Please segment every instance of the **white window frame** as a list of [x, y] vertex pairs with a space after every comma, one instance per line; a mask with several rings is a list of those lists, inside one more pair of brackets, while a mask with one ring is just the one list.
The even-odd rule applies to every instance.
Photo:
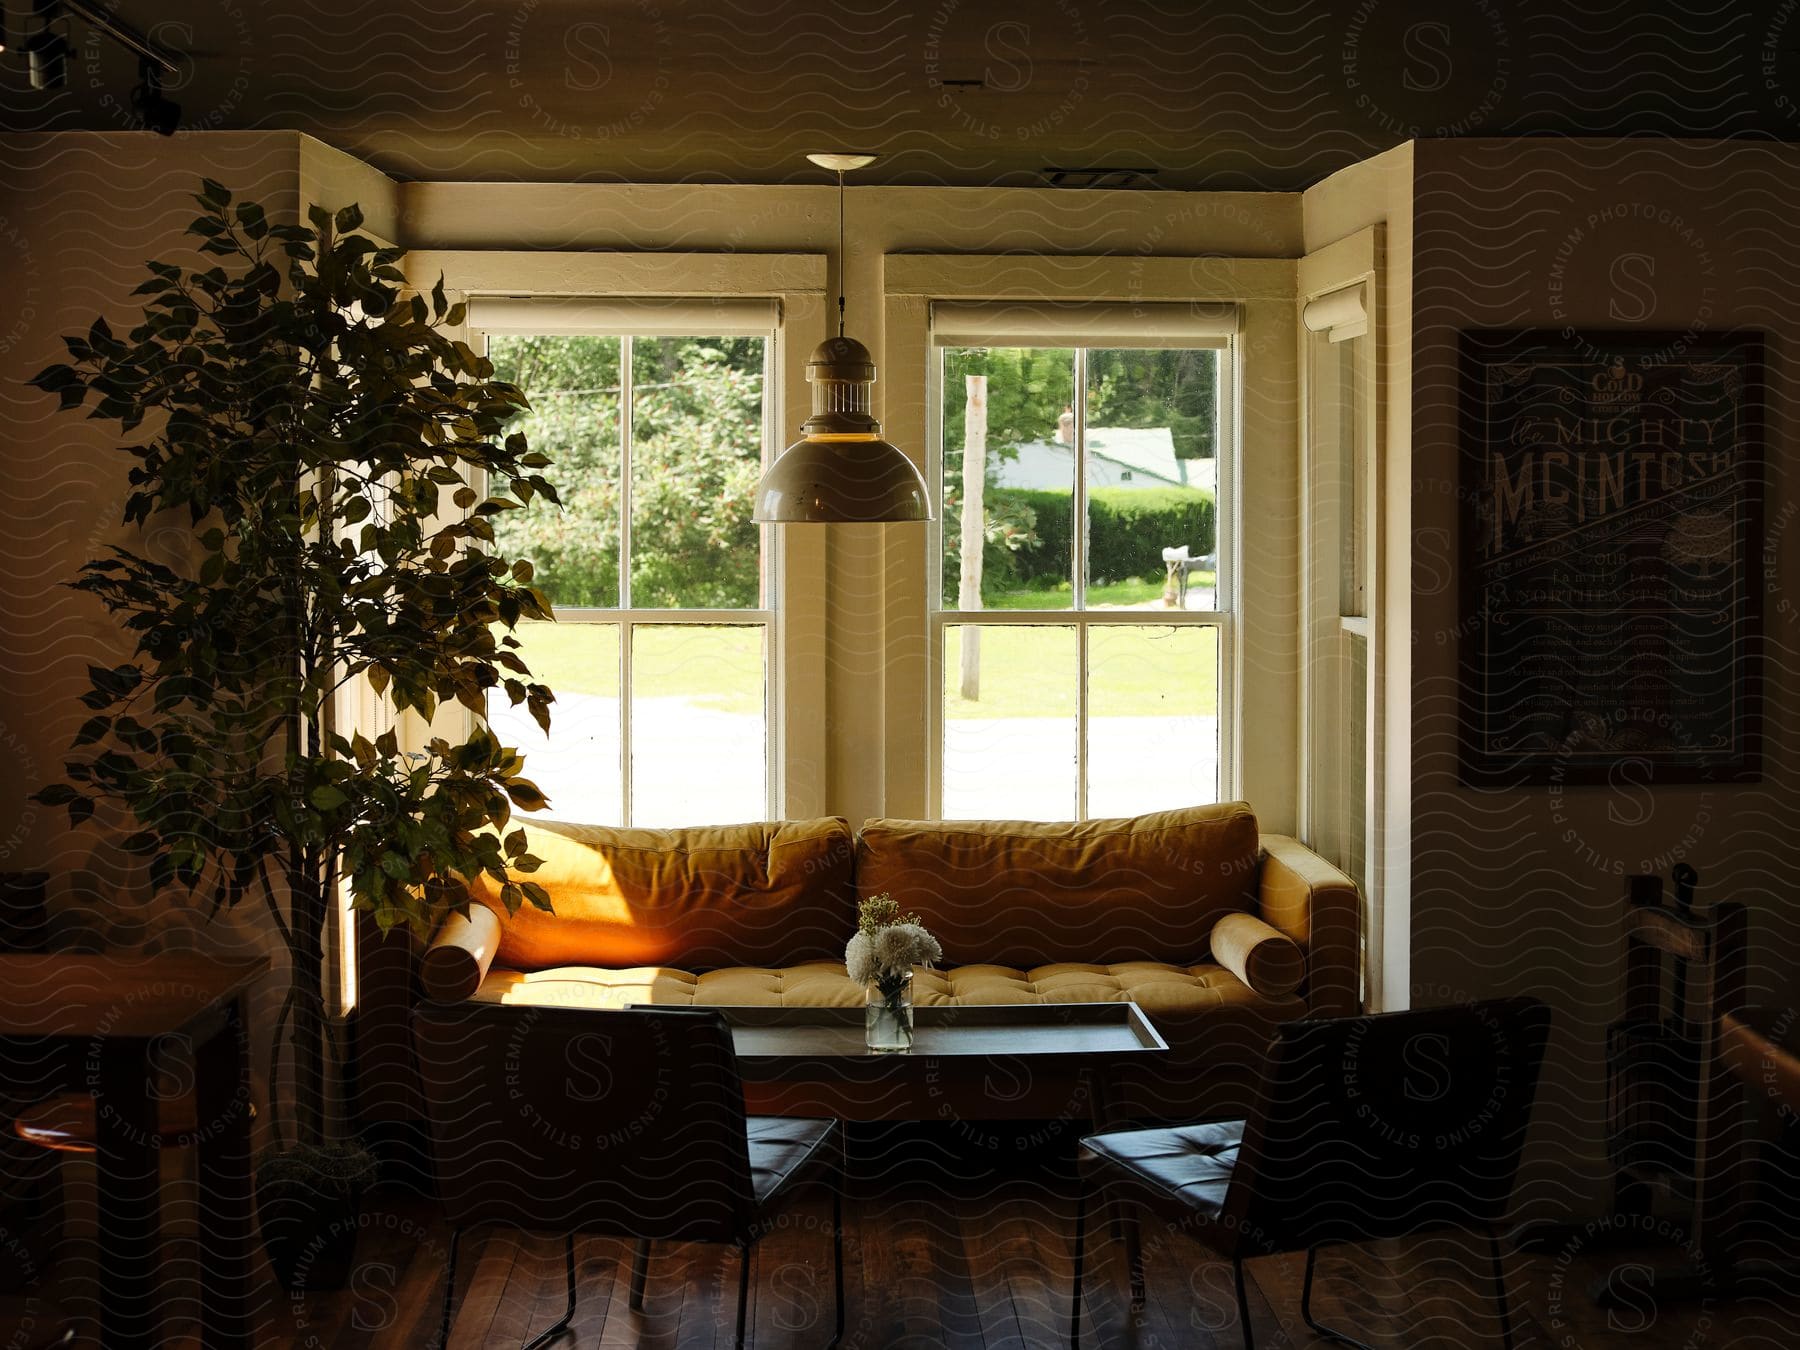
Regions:
[[[555, 610], [557, 623], [618, 627], [619, 734], [621, 791], [621, 828], [633, 828], [633, 700], [634, 632], [640, 627], [701, 626], [761, 627], [763, 631], [765, 768], [763, 810], [771, 819], [777, 814], [780, 782], [775, 717], [782, 668], [778, 623], [782, 568], [772, 526], [759, 527], [762, 605], [757, 608], [655, 608], [626, 603], [632, 584], [634, 400], [633, 347], [640, 338], [654, 341], [655, 335], [616, 331], [611, 327], [593, 327], [582, 335], [617, 338], [621, 376], [619, 435], [621, 485], [619, 511], [619, 604], [611, 607], [560, 605]], [[781, 448], [773, 444], [775, 422], [772, 396], [781, 366], [779, 323], [764, 335], [763, 425], [761, 431], [761, 462], [764, 470]], [[477, 327], [473, 331], [488, 341], [501, 334]], [[574, 335], [563, 331], [532, 336]], [[544, 819], [559, 819], [552, 810]]]
[[[1097, 625], [1215, 628], [1217, 635], [1218, 744], [1216, 801], [1232, 801], [1237, 784], [1235, 744], [1236, 708], [1236, 540], [1239, 359], [1236, 338], [1204, 345], [1219, 352], [1218, 425], [1215, 486], [1216, 610], [1092, 611], [1086, 609], [1087, 543], [1087, 353], [1114, 349], [1101, 342], [1073, 348], [1075, 471], [1072, 508], [1071, 606], [1060, 610], [960, 610], [943, 606], [944, 514], [937, 512], [927, 550], [929, 611], [927, 653], [928, 714], [927, 793], [932, 816], [943, 818], [944, 656], [947, 627], [1005, 625], [1075, 628], [1077, 643], [1076, 819], [1089, 820], [1087, 767], [1089, 758], [1089, 631]], [[933, 345], [927, 370], [928, 450], [933, 501], [944, 501], [943, 356], [950, 347]], [[1034, 342], [1024, 333], [1009, 336], [1006, 346], [1066, 347], [1067, 343], [1052, 333]], [[1165, 344], [1139, 344], [1159, 350], [1198, 349], [1202, 344], [1172, 340]], [[1154, 330], [1146, 319], [1145, 336]]]
[[[825, 258], [817, 254], [651, 254], [420, 250], [406, 258], [409, 278], [428, 287], [441, 275], [457, 299], [501, 296], [552, 302], [568, 310], [550, 331], [576, 332], [584, 297], [636, 297], [677, 301], [698, 298], [728, 306], [735, 300], [774, 301], [781, 316], [765, 347], [764, 463], [780, 453], [791, 409], [806, 407], [804, 356], [826, 334]], [[630, 634], [634, 625], [765, 625], [766, 815], [772, 819], [822, 815], [824, 798], [824, 727], [806, 712], [822, 700], [824, 683], [823, 540], [814, 532], [761, 528], [766, 573], [762, 609], [558, 608], [559, 622], [621, 624], [621, 739], [622, 817], [631, 819]], [[621, 537], [621, 577], [629, 576], [629, 520]], [[596, 326], [580, 330], [629, 338], [616, 327]], [[628, 435], [621, 472], [630, 474]], [[471, 325], [466, 336], [473, 344], [484, 336]], [[627, 396], [621, 417], [628, 425], [631, 413]], [[629, 492], [621, 494], [621, 511], [629, 511]]]
[[[1321, 248], [1299, 261], [1297, 294], [1303, 426], [1302, 563], [1301, 838], [1330, 857], [1343, 851], [1341, 828], [1345, 803], [1319, 802], [1333, 758], [1328, 748], [1345, 733], [1338, 716], [1345, 702], [1343, 682], [1359, 643], [1365, 659], [1362, 809], [1364, 988], [1365, 1004], [1378, 1012], [1406, 1008], [1410, 910], [1405, 898], [1405, 878], [1390, 866], [1387, 820], [1387, 722], [1386, 513], [1381, 489], [1385, 470], [1380, 309], [1383, 245], [1380, 227], [1370, 227]], [[1355, 430], [1365, 455], [1360, 480], [1344, 482], [1341, 445], [1327, 458], [1315, 425], [1321, 415], [1312, 359], [1318, 343], [1354, 340]], [[1358, 567], [1363, 588], [1362, 615], [1344, 614], [1341, 595], [1344, 555], [1339, 527], [1340, 491], [1356, 491], [1363, 514]]]
[[[882, 409], [886, 435], [898, 445], [920, 447], [919, 466], [927, 472], [936, 400], [925, 391], [932, 360], [931, 305], [940, 300], [1035, 302], [1231, 304], [1240, 316], [1229, 393], [1236, 411], [1226, 479], [1234, 505], [1220, 522], [1221, 562], [1232, 579], [1233, 632], [1227, 663], [1221, 667], [1221, 797], [1249, 801], [1265, 832], [1294, 833], [1298, 792], [1298, 587], [1299, 397], [1295, 259], [1282, 257], [1152, 256], [1146, 251], [1111, 255], [890, 253], [882, 257], [884, 313], [882, 362], [899, 376]], [[879, 695], [866, 718], [865, 742], [887, 749], [878, 767], [887, 815], [928, 816], [935, 798], [927, 782], [937, 731], [931, 706], [941, 695], [941, 678], [931, 665], [930, 532], [915, 527], [887, 526], [879, 559], [890, 581], [885, 597], [883, 664]], [[1245, 398], [1246, 381], [1254, 377], [1257, 398]]]

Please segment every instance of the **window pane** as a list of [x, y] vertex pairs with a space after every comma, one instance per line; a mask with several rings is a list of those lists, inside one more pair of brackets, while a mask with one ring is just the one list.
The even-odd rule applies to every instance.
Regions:
[[1076, 816], [1078, 650], [1076, 629], [1067, 625], [946, 625], [944, 654], [942, 816], [952, 819], [987, 818], [1065, 820]]
[[1208, 349], [1098, 349], [1087, 352], [1086, 475], [1089, 514], [1086, 605], [1091, 608], [1216, 608], [1216, 473], [1218, 353]]
[[1368, 885], [1367, 833], [1368, 823], [1368, 741], [1369, 719], [1367, 705], [1369, 665], [1367, 640], [1358, 634], [1344, 633], [1347, 672], [1341, 711], [1344, 739], [1338, 789], [1343, 805], [1343, 868], [1366, 893]]
[[1089, 628], [1088, 816], [1121, 816], [1214, 802], [1218, 795], [1218, 633], [1213, 627], [1096, 624]]
[[536, 567], [536, 583], [557, 607], [616, 607], [619, 602], [619, 533], [621, 477], [619, 360], [621, 344], [619, 338], [582, 336], [540, 337], [493, 336], [488, 343], [497, 378], [519, 385], [531, 401], [531, 410], [507, 428], [525, 433], [532, 448], [550, 456], [554, 464], [543, 472], [557, 487], [564, 509], [536, 502], [527, 510], [504, 512], [495, 519], [496, 549], [510, 557], [528, 557]]
[[1339, 607], [1341, 616], [1366, 616], [1365, 556], [1367, 447], [1363, 433], [1363, 416], [1358, 404], [1359, 381], [1355, 373], [1360, 347], [1367, 337], [1356, 337], [1328, 345], [1327, 359], [1336, 367], [1331, 387], [1337, 393], [1332, 406], [1324, 411], [1335, 420], [1334, 436], [1340, 470], [1338, 493], [1339, 536], [1341, 555]]
[[668, 827], [763, 820], [768, 816], [765, 702], [765, 630], [762, 626], [638, 625], [633, 628], [632, 695], [632, 825]]
[[760, 528], [751, 520], [754, 492], [763, 467], [764, 338], [665, 337], [633, 340], [631, 606], [641, 608], [759, 608], [761, 603]]
[[526, 756], [526, 776], [550, 797], [544, 817], [613, 826], [622, 823], [619, 697], [619, 627], [613, 623], [551, 623], [526, 621], [518, 626], [519, 652], [535, 679], [550, 686], [557, 696], [551, 708], [552, 735], [547, 739], [522, 705], [511, 707], [503, 691], [489, 691], [487, 721], [503, 744], [514, 746]]
[[[1074, 354], [1068, 349], [946, 348], [943, 353], [944, 557], [944, 607], [951, 609], [1067, 609], [1071, 607], [1072, 542], [1071, 517], [1074, 482]], [[983, 503], [979, 567], [964, 568], [964, 556], [975, 557], [964, 541], [965, 458], [979, 454], [984, 468], [978, 487]], [[985, 449], [976, 393], [985, 388]], [[986, 380], [972, 391], [971, 376]]]

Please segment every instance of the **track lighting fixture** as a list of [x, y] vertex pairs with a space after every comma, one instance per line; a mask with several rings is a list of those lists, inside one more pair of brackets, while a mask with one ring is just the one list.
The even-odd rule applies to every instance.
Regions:
[[27, 57], [30, 83], [33, 89], [46, 90], [61, 88], [67, 79], [68, 42], [61, 35], [45, 28], [27, 38], [23, 45]]
[[[131, 102], [146, 127], [163, 135], [172, 134], [179, 122], [180, 106], [163, 96], [162, 79], [179, 71], [174, 55], [91, 0], [36, 0], [35, 11], [42, 27], [25, 42], [32, 87], [40, 90], [60, 88], [66, 80], [69, 46], [68, 38], [50, 28], [56, 19], [79, 19], [88, 29], [126, 49], [139, 58], [139, 82], [132, 92]], [[0, 34], [0, 51], [5, 47]]]
[[139, 67], [140, 84], [132, 92], [132, 106], [146, 128], [162, 135], [172, 135], [179, 124], [181, 110], [179, 105], [163, 96], [161, 82], [161, 72], [154, 62], [141, 59]]

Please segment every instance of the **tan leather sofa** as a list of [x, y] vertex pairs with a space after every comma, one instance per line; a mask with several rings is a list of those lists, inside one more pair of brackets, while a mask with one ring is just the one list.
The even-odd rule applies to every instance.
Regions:
[[915, 1000], [921, 1004], [1136, 1001], [1166, 1038], [1171, 1050], [1114, 1085], [1119, 1108], [1133, 1115], [1197, 1118], [1247, 1110], [1272, 1025], [1305, 1015], [1347, 1015], [1359, 1010], [1360, 903], [1351, 880], [1291, 837], [1260, 834], [1251, 807], [1241, 802], [1122, 819], [1074, 823], [870, 821], [855, 835], [842, 818], [677, 830], [625, 830], [552, 822], [526, 825], [555, 913], [524, 906], [508, 917], [495, 886], [486, 886], [468, 918], [452, 916], [426, 953], [421, 969], [425, 995], [435, 1001], [614, 1009], [628, 1004], [861, 1006], [865, 992], [847, 978], [841, 958], [860, 897], [885, 891], [919, 915], [945, 948], [942, 967], [915, 972]]

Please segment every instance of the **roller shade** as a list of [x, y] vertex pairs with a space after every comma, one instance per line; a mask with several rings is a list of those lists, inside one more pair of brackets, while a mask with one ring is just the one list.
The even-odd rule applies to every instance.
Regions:
[[1160, 347], [1224, 347], [1240, 328], [1240, 306], [1226, 302], [1072, 302], [936, 301], [931, 310], [934, 343], [939, 346], [1003, 347], [1007, 346]]
[[1304, 325], [1309, 331], [1326, 333], [1329, 341], [1335, 343], [1367, 334], [1368, 319], [1363, 297], [1363, 285], [1358, 283], [1316, 298], [1305, 305], [1302, 316]]
[[468, 298], [468, 324], [474, 329], [497, 334], [679, 336], [762, 336], [774, 331], [780, 324], [780, 303], [773, 298], [474, 296]]

